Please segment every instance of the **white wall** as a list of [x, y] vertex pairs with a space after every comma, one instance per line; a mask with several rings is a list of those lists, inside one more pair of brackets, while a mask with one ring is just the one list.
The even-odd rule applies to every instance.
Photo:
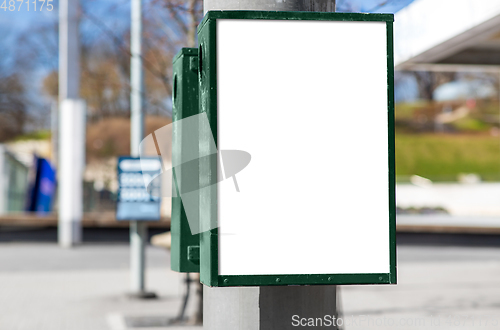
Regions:
[[414, 208], [429, 207], [444, 207], [451, 215], [460, 216], [495, 216], [500, 217], [500, 205], [499, 201], [500, 191], [500, 183], [483, 183], [471, 184], [449, 183], [436, 183], [425, 186], [418, 186], [410, 184], [398, 184], [396, 190], [397, 206], [403, 208], [416, 207]]

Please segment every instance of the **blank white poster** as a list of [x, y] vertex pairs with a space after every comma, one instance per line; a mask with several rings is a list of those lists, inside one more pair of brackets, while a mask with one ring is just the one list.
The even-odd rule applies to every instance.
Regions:
[[236, 176], [240, 192], [236, 191], [233, 180], [227, 179], [219, 184], [219, 275], [389, 273], [389, 204], [387, 46], [386, 22], [277, 21], [255, 20], [217, 20], [218, 150], [242, 150], [251, 154], [251, 163]]

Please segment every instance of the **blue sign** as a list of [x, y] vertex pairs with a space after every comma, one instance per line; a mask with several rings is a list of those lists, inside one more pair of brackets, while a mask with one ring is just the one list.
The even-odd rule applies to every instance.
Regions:
[[35, 157], [35, 173], [34, 180], [31, 182], [28, 195], [27, 207], [27, 211], [41, 213], [51, 213], [55, 195], [56, 181], [56, 173], [49, 161], [43, 158]]
[[141, 221], [160, 221], [161, 184], [160, 186], [162, 167], [159, 157], [144, 157], [140, 158], [128, 157], [119, 157], [117, 168], [119, 189], [118, 191], [116, 220]]

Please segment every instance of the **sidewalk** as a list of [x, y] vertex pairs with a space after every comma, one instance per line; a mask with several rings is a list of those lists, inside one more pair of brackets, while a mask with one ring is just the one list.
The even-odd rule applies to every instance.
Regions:
[[397, 232], [435, 233], [460, 234], [500, 234], [500, 217], [474, 216], [431, 215], [397, 215], [396, 219], [397, 227]]
[[[126, 297], [129, 282], [129, 271], [128, 266], [129, 248], [127, 244], [86, 244], [75, 249], [62, 249], [53, 243], [0, 243], [0, 330], [201, 330], [202, 326], [166, 326], [167, 322], [176, 317], [179, 311], [184, 287], [182, 283], [183, 276], [169, 270], [169, 254], [164, 250], [152, 247], [147, 247], [147, 289], [156, 292], [160, 298], [156, 300], [131, 300]], [[395, 329], [437, 329], [439, 321], [439, 329], [457, 329], [457, 321], [462, 329], [497, 329], [500, 325], [500, 245], [498, 241], [492, 246], [469, 246], [468, 235], [456, 235], [458, 241], [453, 244], [438, 246], [416, 245], [400, 236], [398, 250], [398, 284], [377, 286], [340, 286], [341, 306], [347, 330], [362, 329], [390, 330]], [[193, 313], [193, 299], [187, 314]], [[331, 251], [333, 260], [337, 251]]]
[[[64, 250], [53, 244], [25, 244], [10, 243], [0, 245], [0, 329], [39, 330], [107, 330], [146, 329], [189, 330], [203, 328], [190, 326], [166, 326], [179, 312], [184, 289], [183, 276], [169, 270], [169, 254], [164, 250], [152, 247], [147, 247], [147, 289], [157, 293], [160, 299], [150, 300], [134, 300], [126, 297], [129, 283], [128, 256], [129, 250], [128, 245], [118, 244], [85, 245], [71, 250]], [[188, 313], [192, 313], [194, 306], [190, 304]]]

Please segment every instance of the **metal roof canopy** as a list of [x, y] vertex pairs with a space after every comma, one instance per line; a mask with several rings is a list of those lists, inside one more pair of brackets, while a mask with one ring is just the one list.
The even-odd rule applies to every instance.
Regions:
[[395, 60], [396, 70], [425, 71], [467, 71], [496, 72], [500, 71], [500, 0], [442, 0], [438, 2], [430, 0], [417, 0], [395, 15]]

